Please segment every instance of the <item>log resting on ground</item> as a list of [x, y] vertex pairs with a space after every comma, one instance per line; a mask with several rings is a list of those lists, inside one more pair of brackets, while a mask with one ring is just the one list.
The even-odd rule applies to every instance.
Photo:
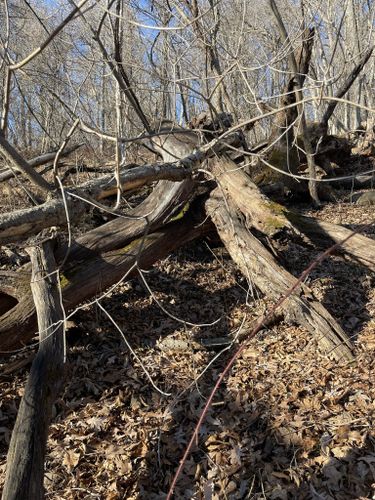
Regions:
[[211, 168], [223, 192], [234, 200], [238, 208], [247, 219], [247, 224], [271, 238], [283, 232], [285, 236], [302, 235], [306, 237], [313, 243], [325, 249], [344, 240], [350, 235], [353, 236], [336, 250], [346, 253], [355, 261], [375, 272], [375, 241], [359, 234], [353, 234], [351, 230], [339, 225], [330, 223], [296, 213], [280, 204], [272, 201], [264, 195], [252, 180], [228, 158], [212, 159]]
[[[67, 263], [67, 270], [62, 272], [60, 281], [64, 305], [67, 311], [71, 311], [79, 304], [101, 294], [110, 287], [118, 282], [132, 277], [137, 271], [135, 263], [141, 268], [148, 268], [156, 261], [168, 255], [177, 248], [198, 237], [204, 236], [213, 230], [212, 224], [205, 217], [201, 210], [197, 210], [195, 202], [188, 213], [179, 220], [168, 224], [156, 232], [148, 234], [120, 248], [109, 250], [101, 254], [94, 254], [89, 258], [73, 261], [70, 254]], [[25, 264], [19, 272], [11, 273], [0, 272], [0, 294], [10, 297], [15, 299], [16, 305], [12, 304], [12, 299], [8, 302], [12, 307], [0, 316], [0, 354], [20, 347], [32, 339], [37, 331], [35, 309], [30, 289], [30, 264]]]
[[[297, 279], [287, 271], [279, 266], [276, 260], [270, 253], [248, 229], [243, 216], [236, 208], [233, 200], [229, 198], [225, 199], [219, 189], [215, 189], [206, 203], [207, 211], [215, 225], [219, 235], [233, 259], [236, 263], [244, 276], [256, 286], [262, 293], [276, 302], [296, 283]], [[322, 351], [340, 361], [349, 361], [353, 359], [351, 342], [343, 330], [331, 315], [314, 297], [311, 291], [302, 283], [299, 288], [285, 301], [282, 307], [286, 320], [300, 325], [312, 333]]]

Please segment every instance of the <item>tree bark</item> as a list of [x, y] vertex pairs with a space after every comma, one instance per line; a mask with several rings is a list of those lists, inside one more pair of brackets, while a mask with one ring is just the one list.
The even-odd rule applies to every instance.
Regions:
[[[164, 257], [177, 248], [198, 237], [206, 235], [213, 230], [212, 224], [205, 220], [205, 215], [194, 205], [181, 219], [166, 225], [158, 231], [132, 241], [122, 247], [118, 247], [119, 235], [114, 235], [114, 249], [100, 254], [82, 247], [80, 252], [69, 254], [64, 271], [60, 274], [63, 302], [66, 310], [71, 311], [80, 303], [102, 293], [117, 282], [131, 278], [137, 271], [137, 265], [141, 268], [148, 268], [155, 262]], [[36, 330], [36, 322], [35, 309], [30, 292], [27, 288], [27, 282], [31, 267], [27, 263], [18, 273], [0, 273], [0, 293], [14, 297], [18, 303], [0, 317], [0, 351], [7, 351], [20, 347], [33, 338]], [[111, 236], [108, 232], [104, 243], [108, 248]], [[65, 256], [62, 251], [60, 257]]]
[[40, 341], [38, 353], [32, 365], [13, 431], [7, 461], [7, 469], [2, 500], [38, 500], [44, 498], [43, 485], [45, 452], [49, 425], [52, 413], [52, 406], [59, 392], [63, 382], [64, 334], [64, 320], [59, 291], [59, 285], [56, 272], [56, 266], [50, 241], [46, 241], [29, 250], [33, 269], [31, 287], [37, 313]]
[[271, 200], [265, 195], [260, 190], [243, 171], [239, 169], [230, 159], [225, 156], [211, 161], [211, 168], [223, 192], [234, 200], [237, 207], [247, 219], [247, 224], [271, 238], [282, 233], [291, 237], [304, 235], [311, 241], [322, 248], [327, 248], [346, 239], [351, 234], [351, 238], [342, 245], [339, 250], [349, 255], [356, 261], [371, 270], [375, 271], [375, 241], [359, 234], [353, 234], [351, 230], [339, 225], [326, 222], [299, 214]]
[[[163, 204], [164, 200], [172, 198], [180, 189], [177, 184], [181, 186], [181, 180], [191, 177], [191, 170], [182, 166], [167, 164], [140, 166], [121, 173], [120, 178], [121, 185], [124, 191], [131, 190], [161, 179], [172, 179], [169, 183], [163, 183], [156, 188], [158, 195], [157, 199], [153, 194], [145, 208], [145, 203], [140, 205], [141, 208], [131, 211], [130, 218], [146, 216], [155, 217], [150, 212], [157, 211], [158, 204]], [[47, 227], [66, 225], [66, 215], [63, 199], [59, 197], [48, 201], [39, 206], [7, 213], [0, 216], [0, 244], [18, 241], [38, 232]], [[66, 189], [66, 198], [70, 221], [76, 221], [92, 207], [92, 202], [99, 201], [116, 193], [116, 182], [110, 174], [86, 183], [74, 189]], [[188, 182], [184, 186], [193, 184]]]
[[[213, 221], [220, 236], [232, 258], [236, 263], [244, 276], [256, 286], [262, 293], [276, 302], [290, 290], [297, 280], [288, 272], [279, 266], [276, 260], [247, 228], [242, 216], [236, 209], [232, 199], [224, 199], [222, 194], [217, 188], [211, 195], [206, 205], [209, 214]], [[349, 361], [353, 359], [351, 343], [346, 334], [330, 314], [314, 297], [311, 291], [302, 283], [298, 290], [288, 298], [282, 307], [287, 321], [296, 323], [305, 328], [314, 336], [317, 343], [324, 353], [331, 356], [338, 361]]]

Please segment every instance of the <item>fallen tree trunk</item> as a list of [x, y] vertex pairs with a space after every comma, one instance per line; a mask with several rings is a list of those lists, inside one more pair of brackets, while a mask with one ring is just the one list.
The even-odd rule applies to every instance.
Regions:
[[[128, 212], [125, 216], [119, 217], [88, 232], [77, 239], [69, 250], [69, 254], [73, 260], [84, 259], [89, 254], [104, 252], [117, 248], [121, 248], [136, 238], [155, 230], [167, 223], [173, 215], [177, 214], [182, 210], [195, 194], [196, 183], [189, 179], [181, 182], [160, 181], [155, 187], [149, 196], [139, 205]], [[62, 258], [66, 250], [65, 245], [58, 253], [58, 258]]]
[[[115, 180], [112, 175], [107, 175], [86, 183], [74, 189], [69, 188], [65, 191], [67, 208], [64, 204], [64, 200], [60, 197], [49, 200], [39, 206], [11, 212], [0, 216], [0, 244], [18, 241], [51, 226], [66, 225], [66, 208], [69, 210], [69, 217], [71, 222], [76, 221], [85, 213], [89, 211], [93, 202], [101, 200], [116, 193], [117, 189]], [[131, 190], [162, 179], [170, 179], [170, 184], [163, 184], [163, 190], [159, 189], [158, 196], [164, 196], [159, 202], [168, 197], [166, 187], [170, 188], [174, 197], [173, 183], [183, 181], [191, 176], [191, 169], [171, 164], [156, 164], [136, 168], [122, 172], [120, 180], [123, 191]], [[143, 214], [148, 214], [151, 210], [157, 211], [158, 205], [153, 197], [152, 203], [148, 203], [146, 208], [143, 204], [141, 210], [145, 210]], [[137, 217], [137, 213], [143, 212], [135, 209], [133, 217]]]
[[[101, 293], [119, 280], [135, 272], [138, 264], [148, 266], [181, 244], [205, 233], [205, 226], [197, 228], [191, 225], [194, 210], [189, 210], [189, 216], [174, 224], [166, 223], [184, 207], [195, 194], [196, 183], [190, 178], [193, 167], [209, 154], [209, 148], [205, 146], [198, 151], [190, 153], [195, 143], [187, 136], [182, 140], [181, 131], [177, 130], [167, 143], [164, 139], [158, 146], [166, 161], [186, 155], [182, 161], [177, 161], [177, 165], [165, 164], [158, 167], [141, 167], [125, 172], [123, 179], [133, 188], [150, 179], [172, 177], [176, 182], [168, 180], [159, 181], [153, 191], [144, 201], [125, 216], [120, 217], [83, 235], [68, 248], [64, 245], [56, 250], [56, 260], [65, 262], [61, 280], [64, 305], [70, 311], [80, 303]], [[234, 201], [235, 205], [246, 218], [247, 224], [272, 239], [282, 233], [292, 237], [303, 234], [325, 246], [329, 245], [331, 237], [334, 243], [345, 238], [350, 231], [342, 227], [320, 222], [294, 214], [282, 206], [268, 199], [240, 168], [223, 153], [210, 161], [211, 168], [224, 195]], [[29, 268], [26, 264], [17, 274], [0, 276], [0, 292], [9, 297], [8, 307], [0, 318], [0, 349], [5, 350], [14, 348], [31, 339], [35, 328], [35, 310], [27, 284]], [[317, 328], [324, 333], [325, 349], [334, 348], [336, 355], [349, 358], [350, 345], [344, 333], [324, 308], [314, 300], [312, 304], [304, 300], [297, 301], [294, 297], [289, 308], [289, 317], [294, 317], [311, 331]], [[295, 278], [278, 266], [276, 261], [267, 260], [264, 246], [250, 239], [267, 265], [262, 271], [269, 279], [271, 291], [262, 282], [258, 287], [265, 293], [280, 295], [286, 291]], [[352, 254], [360, 262], [370, 267], [375, 265], [375, 242], [357, 235], [344, 244], [344, 250]], [[88, 196], [98, 199], [117, 190], [114, 181], [104, 177], [81, 186], [77, 193], [84, 188]], [[52, 225], [53, 218], [61, 209], [55, 207], [61, 200], [53, 200], [43, 206], [51, 207], [51, 212], [44, 216], [45, 224]], [[11, 229], [22, 232], [28, 224], [27, 213], [24, 225], [9, 223], [2, 237], [9, 236]], [[86, 202], [78, 200], [75, 205], [69, 207], [74, 218], [74, 210], [86, 210]], [[223, 241], [234, 255], [233, 241], [229, 241], [224, 227], [221, 231]], [[29, 224], [28, 231], [36, 232], [36, 228]], [[14, 293], [10, 290], [9, 283], [13, 280]], [[279, 284], [277, 272], [283, 281]], [[221, 225], [212, 214], [215, 223]], [[340, 352], [339, 343], [344, 342]]]
[[[241, 214], [237, 212], [234, 203], [231, 199], [225, 199], [217, 188], [211, 195], [206, 205], [208, 213], [213, 221], [220, 236], [231, 256], [241, 270], [242, 274], [266, 296], [276, 301], [286, 294], [291, 287], [297, 282], [296, 278], [279, 266], [276, 260], [247, 228]], [[287, 321], [296, 323], [305, 328], [314, 336], [317, 343], [324, 353], [331, 355], [338, 361], [349, 361], [353, 359], [351, 342], [345, 333], [328, 311], [315, 299], [311, 291], [302, 283], [297, 292], [289, 297], [282, 307]]]
[[[139, 229], [133, 234], [138, 235], [143, 230], [151, 230], [159, 225], [162, 218], [164, 224], [170, 214], [184, 206], [189, 199], [193, 189], [194, 184], [191, 180], [192, 172], [197, 169], [206, 158], [222, 152], [241, 141], [241, 135], [237, 133], [228, 134], [224, 142], [215, 137], [211, 142], [200, 147], [197, 135], [189, 130], [190, 137], [187, 143], [179, 137], [185, 135], [183, 130], [172, 131], [172, 137], [163, 139], [154, 136], [155, 146], [163, 157], [164, 163], [140, 167], [125, 171], [121, 174], [120, 183], [123, 191], [132, 190], [146, 184], [159, 180], [164, 179], [144, 202], [123, 217], [139, 221]], [[18, 211], [0, 216], [0, 242], [8, 242], [17, 241], [48, 227], [65, 224], [65, 209], [63, 199], [59, 197], [52, 200], [47, 200], [43, 205], [30, 209]], [[105, 176], [75, 188], [66, 190], [68, 209], [72, 209], [72, 219], [77, 219], [93, 205], [110, 211], [111, 210], [95, 203], [117, 192], [116, 180], [110, 176]], [[124, 229], [120, 220], [118, 227], [113, 227], [113, 232], [122, 232], [130, 229], [127, 223]], [[99, 234], [92, 233], [93, 238], [101, 237], [99, 229]], [[173, 186], [173, 182], [167, 181], [182, 182], [178, 185]], [[12, 232], [15, 225], [19, 227]], [[45, 182], [43, 178], [34, 172], [38, 176]], [[55, 188], [53, 194], [57, 196]]]
[[375, 241], [359, 234], [352, 235], [352, 231], [342, 226], [322, 221], [311, 217], [307, 217], [292, 211], [280, 204], [272, 201], [260, 191], [256, 184], [226, 156], [212, 162], [211, 167], [223, 192], [232, 198], [241, 212], [246, 216], [249, 225], [271, 238], [282, 233], [289, 236], [298, 235], [304, 235], [313, 243], [323, 248], [327, 248], [346, 239], [349, 235], [353, 236], [338, 249], [348, 254], [359, 263], [374, 271], [375, 267]]
[[235, 201], [237, 206], [248, 219], [248, 222], [258, 230], [270, 237], [274, 236], [282, 231], [294, 232], [294, 228], [285, 215], [286, 208], [279, 204], [269, 199], [266, 195], [262, 193], [258, 187], [243, 170], [239, 168], [228, 156], [223, 155], [222, 157], [213, 159], [210, 164], [211, 169], [218, 184], [225, 194], [229, 196]]
[[353, 234], [353, 231], [342, 226], [323, 221], [310, 217], [303, 216], [289, 210], [286, 215], [295, 228], [305, 235], [311, 242], [325, 249], [333, 245], [341, 242], [350, 236], [350, 239], [341, 244], [335, 251], [346, 253], [355, 261], [373, 271], [375, 271], [375, 241], [360, 234]]
[[[133, 215], [140, 214], [136, 220], [119, 218], [89, 232], [78, 239], [70, 250], [62, 281], [64, 299], [69, 310], [82, 301], [92, 297], [104, 290], [130, 269], [135, 261], [135, 255], [129, 256], [125, 255], [130, 248], [139, 249], [141, 244], [146, 252], [150, 245], [152, 252], [147, 259], [148, 265], [168, 253], [171, 235], [168, 231], [169, 226], [165, 226], [157, 236], [152, 234], [147, 235], [147, 229], [152, 230], [157, 226], [162, 227], [176, 208], [187, 202], [193, 191], [193, 182], [172, 183], [166, 180], [158, 184], [150, 196], [134, 210]], [[330, 237], [335, 242], [345, 238], [351, 231], [340, 226], [321, 222], [294, 214], [282, 206], [269, 200], [229, 159], [216, 160], [214, 169], [222, 190], [230, 196], [247, 219], [248, 224], [271, 238], [286, 230], [290, 235], [306, 233], [313, 240], [326, 247], [331, 243]], [[10, 349], [29, 340], [36, 328], [31, 321], [35, 322], [33, 304], [26, 292], [14, 307], [4, 313], [0, 320], [0, 350]], [[344, 244], [344, 250], [357, 258], [360, 263], [373, 268], [375, 260], [375, 242], [357, 234]], [[18, 290], [27, 287], [27, 266], [14, 279]], [[58, 260], [64, 259], [67, 248], [62, 246], [57, 252]], [[145, 240], [132, 241], [146, 233]], [[149, 210], [150, 214], [149, 218], [140, 216]], [[173, 241], [177, 245], [184, 241]], [[186, 223], [185, 216], [182, 224]], [[76, 287], [79, 279], [80, 285]], [[5, 287], [2, 292], [6, 294]]]
[[38, 318], [39, 342], [39, 350], [32, 365], [13, 431], [7, 458], [7, 469], [2, 500], [39, 500], [45, 497], [43, 485], [45, 452], [49, 425], [52, 414], [52, 406], [61, 388], [63, 381], [64, 338], [64, 317], [60, 299], [59, 286], [56, 272], [56, 265], [53, 254], [51, 241], [44, 241], [40, 246], [34, 247], [29, 250], [33, 269], [31, 287]]
[[[110, 287], [133, 276], [137, 273], [138, 268], [148, 268], [156, 261], [168, 255], [177, 248], [198, 237], [204, 236], [213, 230], [212, 224], [205, 219], [205, 215], [194, 205], [190, 211], [181, 219], [166, 225], [158, 231], [147, 235], [136, 240], [125, 246], [99, 254], [94, 252], [85, 254], [86, 258], [82, 260], [73, 260], [70, 254], [66, 265], [67, 270], [61, 273], [61, 284], [63, 303], [67, 311], [72, 311], [77, 305], [102, 293]], [[0, 317], [0, 349], [3, 353], [22, 346], [34, 337], [36, 330], [36, 320], [35, 309], [30, 291], [27, 284], [30, 278], [30, 266], [26, 265], [16, 273], [6, 273], [0, 272], [0, 293], [14, 298], [17, 303]]]

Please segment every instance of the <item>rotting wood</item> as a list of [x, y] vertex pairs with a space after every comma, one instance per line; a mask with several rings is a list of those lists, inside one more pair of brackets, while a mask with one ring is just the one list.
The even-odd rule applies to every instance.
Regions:
[[[240, 211], [246, 216], [248, 225], [255, 228], [271, 238], [283, 232], [287, 236], [304, 235], [313, 243], [323, 248], [327, 248], [342, 241], [352, 234], [351, 230], [339, 225], [327, 222], [311, 217], [304, 216], [293, 211], [278, 203], [271, 201], [229, 158], [224, 156], [211, 162], [211, 167], [223, 192], [230, 196]], [[360, 234], [355, 234], [337, 250], [350, 255], [354, 260], [371, 270], [375, 272], [375, 241]]]
[[[92, 252], [91, 257], [89, 252], [85, 253], [86, 258], [81, 260], [72, 260], [71, 254], [66, 264], [66, 270], [61, 273], [61, 283], [63, 302], [66, 310], [70, 311], [79, 304], [100, 294], [119, 281], [129, 279], [137, 272], [135, 266], [136, 262], [141, 269], [150, 267], [156, 261], [164, 257], [177, 248], [196, 238], [201, 237], [213, 231], [213, 227], [210, 221], [205, 219], [205, 214], [194, 205], [184, 217], [163, 227], [158, 231], [139, 238], [120, 248], [99, 254]], [[20, 347], [33, 338], [36, 330], [36, 321], [35, 310], [30, 291], [24, 288], [24, 292], [18, 297], [19, 303], [0, 317], [0, 352], [6, 352]], [[28, 263], [18, 272], [7, 278], [8, 293], [21, 285], [25, 286], [25, 279], [30, 269]], [[1, 283], [2, 272], [0, 272], [0, 292], [2, 292]]]
[[[63, 199], [59, 197], [47, 201], [40, 206], [15, 211], [0, 215], [0, 243], [7, 243], [17, 241], [37, 233], [45, 228], [53, 226], [66, 225], [66, 214]], [[116, 182], [111, 175], [107, 175], [86, 183], [74, 189], [67, 187], [66, 194], [67, 207], [71, 221], [76, 221], [93, 206], [90, 199], [99, 201], [116, 193]], [[123, 191], [134, 189], [162, 179], [170, 179], [170, 183], [162, 186], [167, 186], [174, 192], [174, 184], [190, 177], [191, 169], [169, 164], [155, 164], [136, 168], [122, 172], [120, 178]], [[158, 208], [149, 204], [145, 209], [144, 215]], [[162, 196], [167, 196], [165, 189]], [[162, 194], [159, 187], [159, 196]]]
[[314, 244], [322, 248], [326, 249], [333, 245], [341, 242], [350, 236], [349, 240], [345, 242], [337, 248], [336, 252], [342, 252], [348, 255], [356, 262], [372, 271], [375, 271], [375, 240], [359, 234], [353, 234], [353, 231], [342, 226], [313, 218], [301, 215], [291, 211], [287, 211], [286, 216], [297, 230], [303, 234]]
[[237, 206], [248, 219], [249, 223], [268, 236], [273, 237], [282, 230], [294, 231], [293, 226], [285, 215], [287, 209], [280, 204], [270, 200], [246, 174], [243, 169], [240, 169], [228, 156], [224, 155], [210, 161], [210, 168], [218, 184], [222, 190], [234, 200]]
[[64, 315], [60, 300], [59, 285], [51, 241], [47, 240], [29, 249], [33, 271], [32, 273], [31, 288], [38, 319], [39, 341], [39, 349], [31, 368], [13, 431], [7, 458], [7, 469], [4, 488], [2, 496], [2, 500], [39, 500], [45, 497], [43, 486], [45, 452], [49, 425], [52, 415], [52, 406], [61, 388], [63, 381], [64, 338]]
[[[241, 140], [239, 134], [233, 133], [221, 142], [215, 138], [209, 143], [198, 148], [198, 139], [195, 133], [189, 130], [190, 136], [188, 141], [182, 140], [185, 135], [183, 129], [171, 130], [171, 136], [153, 137], [154, 145], [163, 157], [164, 163], [140, 167], [123, 172], [120, 180], [123, 191], [132, 190], [146, 184], [162, 179], [171, 179], [159, 182], [155, 189], [145, 201], [126, 215], [130, 219], [139, 219], [138, 224], [133, 220], [134, 224], [139, 227], [135, 233], [135, 237], [143, 230], [151, 230], [159, 225], [152, 222], [164, 217], [164, 224], [172, 208], [178, 211], [189, 199], [187, 192], [192, 193], [194, 184], [190, 178], [193, 170], [197, 169], [206, 158], [223, 152], [231, 145], [235, 145]], [[6, 214], [0, 217], [0, 242], [7, 242], [16, 241], [36, 233], [45, 228], [65, 223], [65, 209], [63, 201], [59, 196], [39, 206]], [[71, 220], [77, 219], [98, 201], [117, 192], [116, 181], [110, 176], [105, 176], [84, 184], [74, 189], [67, 189], [68, 208], [72, 210]], [[115, 232], [128, 230], [130, 225], [126, 224], [124, 229], [120, 220], [119, 229], [113, 228]], [[96, 238], [96, 232], [91, 235]], [[98, 207], [106, 209], [99, 204]]]
[[[279, 300], [296, 282], [296, 278], [278, 264], [276, 260], [249, 230], [246, 226], [242, 216], [237, 211], [231, 199], [224, 199], [218, 188], [214, 190], [206, 204], [207, 210], [220, 236], [232, 258], [236, 263], [244, 276], [248, 280], [258, 288], [269, 298], [275, 301]], [[296, 292], [290, 296], [282, 307], [287, 321], [296, 323], [305, 328], [313, 335], [321, 350], [338, 361], [351, 361], [353, 358], [351, 341], [333, 317], [314, 297], [312, 293], [306, 285], [302, 284]]]

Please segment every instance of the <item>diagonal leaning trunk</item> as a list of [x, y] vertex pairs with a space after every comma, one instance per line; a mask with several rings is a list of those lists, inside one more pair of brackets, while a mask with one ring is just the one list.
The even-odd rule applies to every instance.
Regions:
[[[274, 257], [251, 232], [246, 225], [244, 217], [236, 207], [234, 202], [231, 198], [224, 199], [222, 192], [217, 188], [211, 195], [206, 204], [207, 210], [213, 221], [220, 237], [232, 258], [244, 276], [259, 288], [263, 294], [276, 302], [287, 293], [296, 284], [297, 279], [279, 265]], [[328, 311], [314, 297], [312, 293], [306, 285], [302, 284], [283, 304], [282, 309], [286, 320], [304, 327], [314, 336], [317, 343], [323, 352], [337, 360], [347, 362], [353, 359], [351, 342], [346, 334]]]

